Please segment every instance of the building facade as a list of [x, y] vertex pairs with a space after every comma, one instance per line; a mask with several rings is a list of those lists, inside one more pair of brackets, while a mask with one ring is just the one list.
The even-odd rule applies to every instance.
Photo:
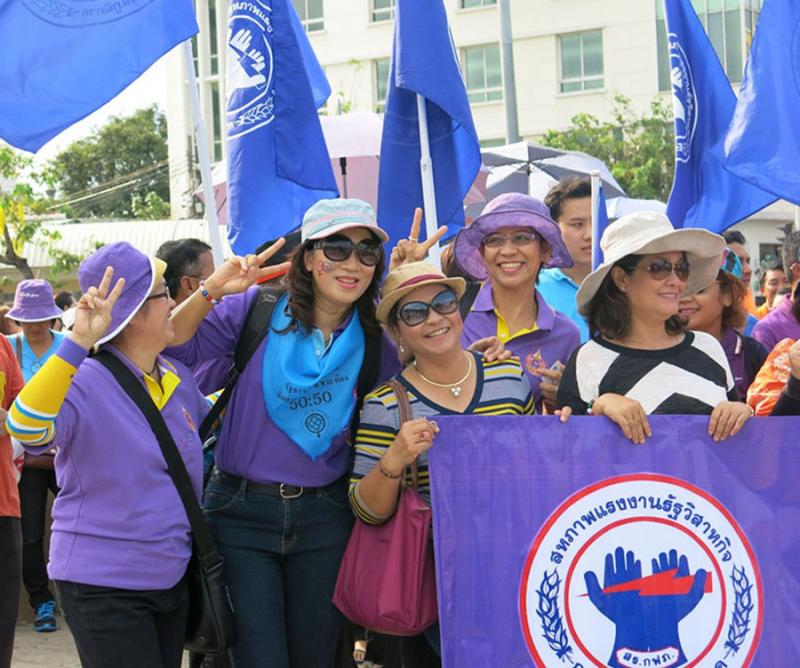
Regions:
[[[510, 0], [519, 134], [532, 141], [550, 129], [565, 129], [577, 113], [590, 113], [602, 119], [609, 118], [616, 93], [629, 98], [635, 111], [645, 112], [655, 97], [669, 95], [670, 83], [662, 0]], [[385, 99], [392, 41], [395, 0], [292, 0], [333, 89], [325, 113], [382, 109]], [[500, 27], [497, 0], [444, 0], [461, 62], [478, 134], [483, 147], [505, 143], [505, 114], [500, 53]], [[224, 82], [228, 0], [196, 0], [200, 31], [195, 50], [207, 134], [214, 161], [224, 157]], [[739, 83], [762, 0], [692, 0], [732, 82]], [[196, 187], [195, 164], [190, 137], [192, 128], [185, 73], [179, 53], [171, 55], [179, 61], [169, 68], [172, 77], [168, 110], [173, 214], [179, 217], [193, 216], [191, 192]], [[773, 241], [775, 224], [792, 217], [791, 207], [778, 205], [759, 218], [761, 223], [748, 224], [749, 233]]]

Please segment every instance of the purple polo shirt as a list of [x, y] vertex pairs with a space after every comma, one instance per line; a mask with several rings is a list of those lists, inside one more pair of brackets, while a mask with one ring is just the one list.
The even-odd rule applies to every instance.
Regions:
[[795, 340], [800, 338], [800, 325], [792, 313], [792, 302], [788, 299], [783, 299], [777, 307], [755, 325], [752, 336], [763, 344], [770, 352], [777, 343], [785, 338], [790, 338]]
[[[327, 452], [313, 460], [273, 423], [267, 412], [263, 396], [262, 371], [266, 338], [258, 348], [237, 382], [224, 415], [215, 453], [216, 464], [222, 471], [260, 483], [282, 483], [312, 487], [325, 486], [342, 477], [349, 470], [350, 440], [348, 427], [336, 437]], [[169, 349], [169, 354], [191, 367], [210, 360], [232, 356], [245, 322], [249, 307], [258, 294], [260, 288], [253, 286], [244, 294], [228, 296], [207, 315], [192, 339], [180, 346]], [[382, 338], [377, 384], [383, 383], [401, 370], [396, 348], [385, 333]]]
[[[53, 522], [48, 571], [51, 579], [136, 590], [167, 589], [175, 585], [184, 574], [191, 554], [190, 528], [183, 505], [168, 472], [160, 447], [143, 414], [104, 366], [86, 357], [87, 352], [67, 338], [55, 354], [79, 369], [56, 419], [56, 474], [60, 490], [52, 509]], [[199, 499], [202, 485], [202, 449], [197, 430], [209, 407], [199, 392], [189, 369], [169, 359], [181, 380], [161, 412], [181, 454]], [[142, 372], [111, 345], [106, 348], [120, 358], [144, 383]]]
[[[580, 333], [577, 326], [566, 316], [553, 310], [537, 291], [535, 295], [537, 306], [537, 330], [515, 337], [506, 342], [506, 347], [521, 360], [522, 366], [526, 369], [535, 401], [539, 401], [542, 396], [539, 387], [541, 381], [540, 370], [549, 368], [557, 361], [561, 361], [565, 366], [571, 354], [580, 344]], [[497, 320], [490, 281], [485, 281], [465, 321], [462, 336], [462, 344], [466, 347], [478, 339], [497, 335]]]

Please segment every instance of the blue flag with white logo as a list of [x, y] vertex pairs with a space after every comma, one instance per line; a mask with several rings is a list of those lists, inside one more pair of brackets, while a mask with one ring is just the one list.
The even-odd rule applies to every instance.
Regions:
[[251, 253], [265, 241], [298, 227], [306, 210], [319, 199], [338, 196], [338, 192], [317, 111], [330, 94], [330, 88], [290, 0], [254, 0], [231, 3], [229, 19], [226, 129], [228, 146], [228, 234], [233, 250], [239, 254]]
[[800, 6], [795, 0], [766, 0], [763, 6], [739, 93], [739, 98], [730, 128], [721, 147], [725, 168], [737, 176], [774, 194], [800, 205], [800, 124], [797, 119], [800, 108]]
[[122, 2], [98, 0], [7, 0], [0, 3], [0, 89], [2, 96], [0, 107], [0, 137], [13, 146], [34, 152], [55, 136], [115, 97], [169, 50], [198, 32], [192, 0], [129, 0]]
[[596, 208], [593, 213], [592, 260], [592, 267], [594, 271], [603, 261], [603, 253], [600, 245], [600, 241], [604, 232], [609, 225], [609, 221], [607, 213], [607, 205], [604, 194], [602, 183], [598, 189]]
[[712, 150], [726, 133], [736, 106], [736, 97], [709, 39], [689, 0], [664, 0], [670, 57], [670, 65], [675, 123], [675, 172], [672, 190], [667, 206], [667, 214], [675, 227], [697, 227], [719, 233], [770, 204], [776, 197], [743, 181], [724, 169]]
[[464, 225], [463, 201], [481, 166], [480, 148], [457, 55], [452, 41], [442, 0], [397, 0], [393, 50], [388, 86], [381, 148], [377, 220], [394, 242], [407, 236], [415, 208], [424, 206], [420, 165], [420, 140], [417, 109], [417, 93], [425, 97], [438, 220], [440, 225], [448, 225], [451, 235]]

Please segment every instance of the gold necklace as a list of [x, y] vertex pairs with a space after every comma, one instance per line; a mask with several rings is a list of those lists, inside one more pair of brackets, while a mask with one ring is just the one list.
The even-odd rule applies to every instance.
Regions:
[[467, 371], [463, 377], [453, 383], [439, 383], [431, 380], [421, 373], [418, 369], [416, 359], [413, 363], [414, 369], [421, 379], [433, 386], [441, 388], [447, 388], [455, 398], [460, 396], [462, 390], [461, 386], [469, 377], [473, 368], [473, 358], [471, 354], [468, 354], [468, 367]]

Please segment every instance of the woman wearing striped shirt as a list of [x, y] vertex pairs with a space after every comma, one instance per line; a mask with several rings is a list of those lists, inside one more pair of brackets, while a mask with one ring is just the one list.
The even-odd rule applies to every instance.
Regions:
[[377, 314], [378, 318], [390, 331], [401, 351], [410, 354], [413, 360], [397, 378], [407, 394], [413, 419], [401, 425], [397, 398], [390, 385], [382, 385], [365, 398], [356, 440], [356, 452], [353, 476], [350, 483], [350, 502], [356, 514], [365, 522], [378, 525], [391, 517], [397, 505], [400, 480], [407, 466], [417, 460], [419, 492], [429, 503], [430, 499], [427, 451], [432, 445], [438, 431], [434, 417], [448, 414], [521, 415], [533, 413], [532, 393], [526, 375], [517, 359], [489, 362], [479, 355], [463, 350], [461, 344], [462, 324], [457, 302], [466, 287], [463, 279], [446, 277], [424, 261], [402, 265], [387, 276]]

